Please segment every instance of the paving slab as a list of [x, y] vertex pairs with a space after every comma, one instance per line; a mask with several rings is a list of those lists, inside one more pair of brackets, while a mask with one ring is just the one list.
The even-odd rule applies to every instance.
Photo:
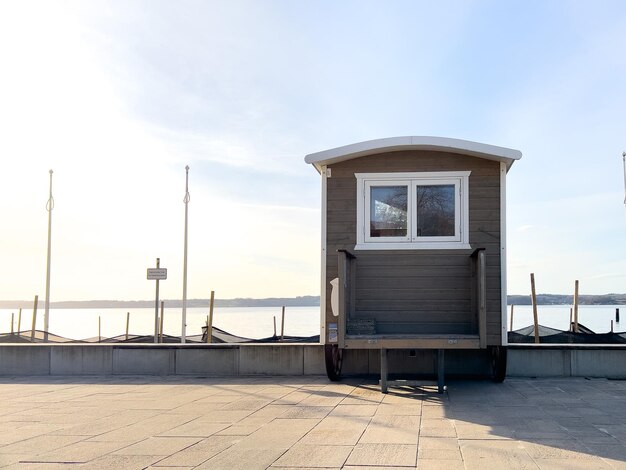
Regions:
[[341, 468], [352, 451], [354, 447], [350, 446], [307, 445], [298, 443], [292, 447], [273, 464], [273, 467], [297, 467], [303, 464], [312, 468]]
[[218, 469], [319, 468], [453, 470], [460, 469], [626, 469], [626, 382], [595, 379], [508, 379], [502, 384], [477, 381], [450, 382], [446, 394], [438, 395], [432, 386], [400, 387], [383, 396], [374, 380], [352, 379], [330, 384], [325, 377], [141, 377], [33, 377], [0, 377], [0, 468], [90, 469], [201, 468]]
[[353, 449], [346, 463], [348, 465], [376, 465], [383, 466], [387, 465], [396, 466], [415, 466], [417, 462], [417, 445], [397, 444], [388, 444], [366, 443], [362, 444], [358, 443]]

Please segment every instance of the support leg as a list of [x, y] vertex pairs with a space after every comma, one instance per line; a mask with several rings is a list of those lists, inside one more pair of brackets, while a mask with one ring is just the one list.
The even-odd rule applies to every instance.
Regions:
[[383, 348], [381, 350], [380, 380], [381, 392], [385, 394], [388, 392], [387, 377], [388, 373], [387, 354], [387, 350]]
[[437, 352], [437, 373], [438, 393], [443, 393], [445, 388], [444, 381], [444, 350], [440, 348]]

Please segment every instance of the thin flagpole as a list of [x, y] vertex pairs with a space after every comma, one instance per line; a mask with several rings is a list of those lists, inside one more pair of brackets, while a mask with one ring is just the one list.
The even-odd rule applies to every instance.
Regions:
[[185, 168], [186, 172], [186, 189], [185, 196], [183, 201], [185, 205], [185, 216], [184, 239], [184, 254], [183, 277], [182, 324], [181, 343], [186, 343], [186, 313], [187, 291], [187, 268], [188, 246], [188, 204], [190, 200], [190, 196], [188, 188], [188, 180], [189, 168], [188, 164]]
[[46, 285], [44, 319], [44, 342], [48, 342], [49, 324], [49, 314], [50, 292], [50, 283], [51, 261], [51, 234], [52, 212], [54, 205], [54, 200], [52, 194], [52, 178], [53, 172], [52, 168], [49, 172], [50, 177], [49, 194], [49, 198], [46, 205], [46, 209], [49, 215], [48, 220], [47, 258]]
[[622, 154], [623, 159], [624, 177], [624, 183], [625, 197], [624, 202], [625, 208], [626, 210], [626, 152], [625, 150]]

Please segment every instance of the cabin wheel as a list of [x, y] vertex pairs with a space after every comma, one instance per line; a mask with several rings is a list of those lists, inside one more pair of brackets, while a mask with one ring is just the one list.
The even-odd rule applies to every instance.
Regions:
[[340, 380], [341, 371], [343, 354], [343, 349], [341, 349], [335, 344], [325, 344], [325, 357], [326, 369], [328, 378], [332, 381], [336, 381]]
[[504, 380], [506, 375], [507, 357], [507, 348], [503, 346], [493, 346], [489, 348], [490, 352], [492, 380], [497, 383], [502, 383]]

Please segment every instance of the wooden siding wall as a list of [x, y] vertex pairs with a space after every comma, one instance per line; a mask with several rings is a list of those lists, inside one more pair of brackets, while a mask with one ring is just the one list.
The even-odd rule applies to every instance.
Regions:
[[[426, 151], [402, 151], [364, 157], [331, 165], [332, 177], [327, 180], [327, 227], [326, 310], [328, 323], [333, 321], [330, 304], [330, 281], [337, 276], [337, 249], [348, 249], [357, 255], [357, 317], [377, 319], [377, 333], [477, 333], [470, 255], [475, 248], [486, 248], [487, 259], [487, 345], [501, 345], [500, 224], [500, 162], [450, 153]], [[471, 250], [402, 250], [354, 251], [356, 240], [356, 173], [443, 171], [464, 171], [470, 170], [469, 185], [469, 222]]]

